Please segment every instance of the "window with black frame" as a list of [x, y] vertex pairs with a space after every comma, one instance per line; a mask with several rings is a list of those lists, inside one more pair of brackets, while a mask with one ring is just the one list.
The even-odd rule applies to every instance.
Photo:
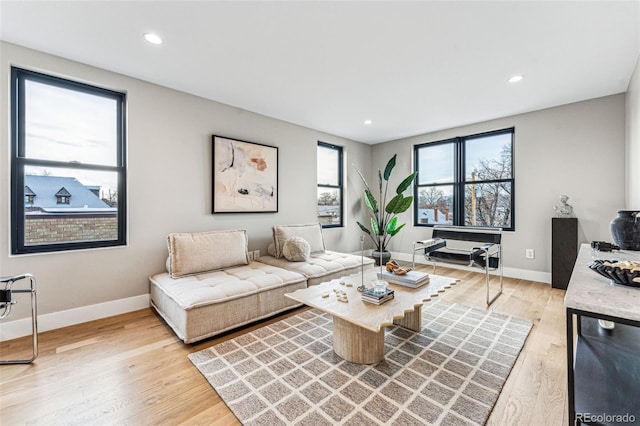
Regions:
[[343, 226], [343, 148], [338, 146], [322, 142], [318, 142], [317, 151], [317, 209], [318, 221], [323, 228]]
[[125, 94], [103, 88], [19, 68], [11, 67], [12, 153], [11, 174], [11, 246], [13, 254], [36, 253], [113, 246], [126, 244], [126, 193], [125, 128]]
[[414, 189], [414, 225], [419, 226], [450, 225], [476, 227], [494, 227], [509, 230], [515, 230], [514, 213], [514, 181], [513, 166], [514, 128], [426, 143], [414, 146], [415, 169], [418, 175]]

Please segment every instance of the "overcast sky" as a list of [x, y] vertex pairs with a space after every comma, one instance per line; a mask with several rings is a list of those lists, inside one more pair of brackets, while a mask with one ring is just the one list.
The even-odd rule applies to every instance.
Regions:
[[[420, 184], [453, 182], [454, 165], [454, 144], [443, 144], [441, 145], [435, 145], [421, 152], [419, 159], [419, 169], [420, 171], [418, 179]], [[467, 140], [466, 145], [466, 171], [468, 175], [483, 160], [499, 160], [504, 146], [509, 146], [510, 142], [511, 134], [502, 134], [493, 136], [475, 139]]]
[[[115, 166], [117, 158], [117, 105], [115, 100], [98, 96], [52, 86], [26, 80], [26, 154], [28, 158], [43, 159], [68, 162], [72, 161], [89, 164], [108, 165]], [[67, 169], [46, 168], [47, 173], [55, 176], [76, 177], [83, 185], [100, 185], [105, 191], [117, 189], [117, 174], [113, 172], [101, 172]], [[44, 169], [37, 167], [26, 167], [26, 174], [44, 174]]]

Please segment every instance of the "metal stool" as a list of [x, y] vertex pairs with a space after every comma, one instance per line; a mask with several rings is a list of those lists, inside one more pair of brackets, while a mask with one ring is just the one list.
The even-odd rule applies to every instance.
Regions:
[[[12, 305], [18, 302], [13, 299], [13, 293], [31, 293], [32, 326], [32, 356], [30, 359], [8, 360], [0, 360], [0, 365], [7, 364], [28, 364], [35, 360], [38, 351], [37, 344], [37, 306], [36, 283], [35, 277], [30, 274], [22, 274], [22, 275], [10, 277], [0, 277], [0, 283], [5, 283], [5, 288], [0, 290], [0, 320], [2, 320], [10, 314]], [[11, 288], [15, 281], [18, 281], [26, 278], [30, 279], [30, 289], [13, 289]]]

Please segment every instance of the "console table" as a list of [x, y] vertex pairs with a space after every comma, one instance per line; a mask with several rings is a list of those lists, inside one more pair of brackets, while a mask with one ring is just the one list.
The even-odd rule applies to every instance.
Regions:
[[[626, 425], [640, 423], [640, 288], [612, 284], [605, 278], [590, 270], [587, 266], [592, 260], [590, 246], [584, 243], [580, 249], [565, 297], [566, 319], [568, 399], [569, 424]], [[615, 256], [620, 260], [640, 260], [640, 252], [630, 251], [621, 251]], [[606, 330], [599, 326], [598, 319], [616, 322], [614, 330]], [[601, 257], [605, 258], [607, 253], [601, 253]], [[574, 317], [576, 326], [574, 331]]]

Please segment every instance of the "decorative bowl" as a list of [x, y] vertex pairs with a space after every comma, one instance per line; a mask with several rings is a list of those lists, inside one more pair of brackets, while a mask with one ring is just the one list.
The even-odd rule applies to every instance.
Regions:
[[629, 261], [621, 262], [605, 260], [595, 260], [587, 266], [595, 272], [609, 279], [615, 283], [627, 286], [640, 288], [640, 262]]

